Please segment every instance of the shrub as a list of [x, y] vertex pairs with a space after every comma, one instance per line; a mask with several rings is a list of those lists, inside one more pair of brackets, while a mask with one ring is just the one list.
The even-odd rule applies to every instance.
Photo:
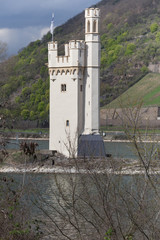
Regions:
[[24, 120], [28, 119], [30, 114], [29, 110], [25, 109], [24, 108], [21, 112], [21, 116], [22, 116]]
[[125, 53], [125, 55], [131, 55], [134, 51], [136, 47], [137, 46], [133, 43], [129, 43], [127, 46]]
[[153, 23], [152, 25], [151, 23], [150, 29], [151, 33], [153, 33], [157, 31], [158, 29], [158, 24], [157, 23]]
[[20, 102], [20, 97], [18, 95], [15, 99], [15, 102], [18, 103]]
[[45, 104], [42, 100], [38, 105], [38, 111], [40, 112], [44, 110]]
[[111, 23], [110, 22], [107, 26], [107, 30], [111, 30], [109, 29], [113, 28], [113, 24]]
[[160, 42], [160, 33], [159, 31], [156, 35], [156, 41], [159, 42]]
[[141, 69], [140, 69], [142, 73], [147, 73], [149, 70], [147, 66], [143, 65]]
[[34, 64], [35, 63], [35, 59], [33, 57], [30, 61], [30, 64]]
[[31, 91], [29, 87], [26, 87], [22, 89], [22, 96], [26, 97], [27, 96], [29, 95]]

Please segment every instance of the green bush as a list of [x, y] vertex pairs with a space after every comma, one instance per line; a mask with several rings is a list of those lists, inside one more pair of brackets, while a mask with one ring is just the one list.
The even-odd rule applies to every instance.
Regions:
[[151, 23], [150, 29], [151, 33], [153, 33], [157, 31], [158, 29], [158, 24], [157, 23], [153, 23], [152, 25]]
[[22, 89], [22, 96], [26, 97], [27, 96], [29, 95], [31, 91], [29, 87], [26, 87]]
[[24, 120], [27, 120], [28, 119], [30, 115], [30, 111], [26, 109], [24, 109], [21, 111], [21, 115]]
[[30, 114], [30, 116], [29, 116], [31, 120], [35, 120], [36, 115], [34, 111], [31, 111]]
[[157, 32], [156, 37], [156, 42], [160, 42], [160, 32]]
[[39, 112], [43, 111], [45, 107], [45, 103], [43, 101], [39, 103], [38, 106], [38, 110]]
[[12, 85], [8, 83], [4, 84], [1, 89], [1, 90], [6, 98], [8, 96], [11, 94], [12, 90]]
[[149, 70], [147, 66], [143, 65], [141, 69], [142, 74], [143, 73], [145, 73], [149, 72]]
[[125, 55], [129, 55], [133, 54], [134, 50], [136, 49], [136, 45], [133, 43], [129, 43], [127, 46], [125, 53]]
[[20, 97], [18, 95], [15, 99], [15, 102], [18, 103], [20, 102]]
[[42, 66], [40, 70], [40, 75], [43, 77], [44, 76], [47, 71], [48, 73], [48, 70], [46, 66]]
[[30, 61], [30, 64], [34, 64], [35, 63], [35, 59], [33, 57]]
[[47, 54], [48, 52], [48, 48], [42, 48], [40, 51], [41, 54]]
[[113, 29], [113, 25], [114, 24], [110, 23], [107, 25], [107, 30], [109, 31], [112, 27]]
[[40, 118], [43, 119], [44, 119], [46, 114], [45, 113], [43, 110], [41, 113], [40, 111]]

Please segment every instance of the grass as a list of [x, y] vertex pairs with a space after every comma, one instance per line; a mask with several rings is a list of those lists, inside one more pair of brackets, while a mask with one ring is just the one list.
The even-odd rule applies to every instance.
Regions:
[[[115, 131], [124, 132], [124, 127], [122, 126], [101, 126], [100, 129], [100, 131], [107, 132], [113, 132]], [[154, 134], [152, 135], [156, 134], [160, 134], [160, 129], [158, 128], [151, 128], [147, 129], [145, 128], [141, 128], [137, 130], [142, 134], [148, 134], [146, 135], [150, 134]], [[132, 133], [132, 129], [130, 132]]]
[[103, 107], [104, 108], [119, 108], [132, 106], [138, 103], [142, 103], [143, 106], [160, 106], [160, 74], [156, 73], [149, 73], [137, 83], [133, 86], [130, 88], [119, 97], [113, 101], [109, 104]]
[[27, 133], [40, 134], [38, 133], [44, 134], [48, 134], [49, 133], [49, 129], [47, 128], [41, 128], [27, 129], [12, 129], [12, 130], [5, 128], [7, 129], [5, 129], [2, 131], [0, 131], [1, 132], [4, 132], [9, 133], [7, 132], [16, 133], [20, 132], [23, 133]]
[[124, 128], [121, 126], [101, 126], [100, 129], [100, 131], [112, 131], [110, 132], [115, 131], [124, 131]]

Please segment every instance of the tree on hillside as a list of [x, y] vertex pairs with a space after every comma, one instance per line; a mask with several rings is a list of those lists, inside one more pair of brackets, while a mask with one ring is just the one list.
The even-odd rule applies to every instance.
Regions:
[[0, 62], [4, 60], [6, 58], [7, 48], [7, 44], [1, 41], [0, 42]]

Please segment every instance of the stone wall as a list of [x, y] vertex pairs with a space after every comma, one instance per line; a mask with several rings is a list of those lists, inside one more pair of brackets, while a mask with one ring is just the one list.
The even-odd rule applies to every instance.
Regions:
[[160, 63], [156, 64], [149, 63], [148, 69], [152, 72], [156, 73], [160, 73]]
[[158, 107], [144, 107], [139, 110], [135, 108], [134, 110], [130, 108], [131, 109], [101, 109], [100, 116], [100, 120], [101, 126], [120, 126], [124, 124], [124, 123], [128, 123], [131, 121], [128, 119], [135, 119], [137, 115], [138, 117], [138, 123], [139, 127], [145, 127], [147, 126], [153, 128], [160, 127], [160, 120], [157, 119], [158, 115]]

